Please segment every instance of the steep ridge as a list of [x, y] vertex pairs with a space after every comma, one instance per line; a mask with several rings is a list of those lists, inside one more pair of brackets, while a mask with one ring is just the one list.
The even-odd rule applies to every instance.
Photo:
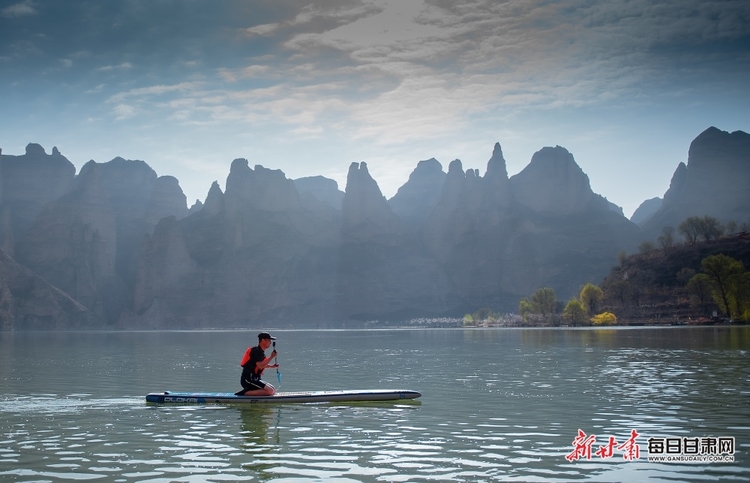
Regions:
[[661, 208], [642, 224], [646, 238], [655, 238], [664, 226], [677, 227], [682, 221], [691, 216], [712, 216], [722, 222], [734, 221], [738, 223], [747, 222], [750, 211], [750, 134], [740, 131], [730, 133], [711, 127], [700, 134], [690, 145], [687, 164], [680, 163], [672, 178], [669, 189], [664, 196]]
[[[117, 158], [108, 163], [87, 163], [77, 177], [69, 178], [72, 165], [55, 150], [48, 157], [42, 148], [31, 144], [24, 159], [39, 159], [40, 176], [34, 175], [33, 164], [12, 167], [6, 179], [6, 168], [22, 157], [1, 156], [4, 243], [10, 243], [17, 255], [1, 267], [0, 277], [17, 272], [14, 263], [74, 305], [62, 304], [54, 324], [29, 317], [28, 327], [85, 326], [84, 318], [99, 326], [134, 328], [246, 327], [269, 323], [281, 326], [338, 326], [370, 320], [400, 320], [413, 317], [459, 316], [485, 306], [496, 311], [516, 311], [519, 299], [544, 286], [553, 287], [561, 300], [576, 294], [583, 283], [603, 280], [621, 250], [632, 251], [645, 235], [621, 210], [591, 190], [589, 180], [570, 152], [559, 146], [540, 149], [523, 171], [509, 178], [500, 143], [494, 146], [484, 174], [454, 159], [445, 171], [437, 159], [421, 160], [395, 197], [387, 201], [365, 163], [351, 163], [343, 193], [333, 180], [317, 177], [290, 181], [283, 173], [238, 158], [231, 163], [224, 193], [215, 181], [203, 201], [188, 209], [177, 179], [158, 175], [144, 162]], [[680, 217], [697, 207], [696, 198], [716, 212], [750, 213], [745, 197], [746, 135], [709, 129], [692, 143], [688, 163], [679, 166], [661, 206], [647, 222], [659, 227], [655, 217]], [[24, 328], [15, 314], [36, 298], [0, 290], [0, 317], [4, 328]], [[42, 196], [14, 191], [9, 179], [23, 179], [56, 195], [41, 205]], [[16, 207], [31, 199], [37, 208], [19, 217]], [[55, 169], [61, 173], [57, 184], [50, 184]], [[714, 192], [726, 187], [726, 196]]]

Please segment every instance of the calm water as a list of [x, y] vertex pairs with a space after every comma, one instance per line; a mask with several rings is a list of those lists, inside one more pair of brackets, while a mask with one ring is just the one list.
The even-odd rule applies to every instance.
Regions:
[[[0, 333], [0, 481], [321, 481], [669, 481], [750, 480], [750, 327], [568, 330], [517, 329], [358, 331], [276, 331], [282, 374], [281, 391], [398, 388], [418, 389], [423, 395], [418, 403], [324, 404], [262, 407], [146, 405], [145, 393], [164, 390], [238, 391], [239, 361], [246, 347], [257, 342], [256, 332]], [[652, 463], [647, 460], [647, 438], [735, 437], [735, 463]], [[613, 437], [621, 444], [636, 430], [641, 454], [638, 461], [625, 461], [620, 450], [608, 459], [594, 456], [568, 462], [578, 430], [597, 437], [594, 450]], [[270, 369], [264, 378], [275, 383], [276, 373]]]

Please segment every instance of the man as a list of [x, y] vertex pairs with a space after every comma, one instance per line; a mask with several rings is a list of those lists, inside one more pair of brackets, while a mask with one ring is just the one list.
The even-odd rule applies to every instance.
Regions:
[[266, 332], [261, 332], [258, 336], [259, 341], [257, 346], [247, 349], [241, 363], [243, 369], [241, 377], [241, 383], [243, 390], [236, 393], [236, 395], [255, 396], [271, 396], [276, 393], [275, 387], [260, 379], [265, 368], [277, 368], [279, 364], [270, 364], [277, 354], [275, 348], [267, 358], [264, 353], [271, 345], [272, 341], [276, 339]]

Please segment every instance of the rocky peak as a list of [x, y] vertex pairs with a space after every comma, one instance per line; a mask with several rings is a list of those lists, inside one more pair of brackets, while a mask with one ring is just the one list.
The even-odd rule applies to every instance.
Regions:
[[37, 157], [46, 156], [46, 152], [44, 148], [40, 145], [36, 143], [29, 143], [25, 149], [25, 155], [30, 156]]
[[640, 204], [638, 208], [634, 212], [629, 220], [639, 226], [643, 226], [661, 207], [663, 203], [662, 198], [657, 197], [647, 200]]
[[337, 210], [341, 210], [344, 193], [338, 189], [338, 184], [335, 180], [320, 176], [313, 176], [301, 178], [294, 180], [296, 188], [300, 195], [306, 194], [311, 196], [317, 200], [324, 203]]
[[146, 220], [148, 224], [155, 227], [159, 220], [163, 218], [173, 216], [179, 219], [183, 217], [187, 214], [187, 200], [176, 177], [166, 175], [157, 178], [153, 188], [146, 216]]
[[32, 143], [27, 146], [25, 154], [18, 156], [3, 154], [0, 158], [0, 206], [3, 212], [3, 219], [0, 223], [0, 243], [12, 256], [14, 240], [19, 240], [46, 204], [57, 199], [70, 191], [75, 175], [75, 166], [55, 149], [52, 155], [47, 155], [41, 145]]
[[485, 178], [495, 181], [496, 180], [501, 182], [508, 180], [507, 168], [500, 144], [496, 143], [494, 146], [492, 155], [488, 162]]
[[483, 210], [487, 215], [489, 224], [496, 224], [505, 216], [505, 210], [509, 207], [511, 200], [511, 190], [505, 161], [500, 144], [496, 143], [494, 147], [492, 155], [487, 164], [487, 170], [484, 178], [485, 182], [484, 190]]
[[392, 212], [377, 183], [370, 174], [366, 162], [356, 163], [351, 164], [348, 173], [346, 190], [342, 205], [343, 224], [342, 228], [344, 233], [358, 241], [365, 241], [375, 238], [390, 238], [398, 232], [399, 228], [398, 217]]
[[688, 156], [688, 167], [692, 169], [707, 167], [717, 168], [716, 164], [724, 164], [728, 168], [747, 168], [750, 163], [750, 159], [747, 155], [750, 150], [750, 134], [740, 131], [729, 133], [710, 126], [695, 138], [690, 146]]
[[202, 211], [212, 215], [220, 213], [224, 210], [224, 195], [217, 181], [214, 181], [211, 186], [207, 195]]
[[425, 225], [424, 234], [424, 243], [432, 253], [440, 258], [446, 257], [461, 240], [474, 229], [483, 194], [483, 180], [479, 175], [478, 170], [468, 169], [464, 172], [462, 163], [458, 158], [450, 163], [446, 179], [437, 204], [430, 214]]
[[510, 178], [514, 198], [517, 202], [530, 208], [535, 212], [556, 215], [565, 215], [585, 210], [593, 199], [594, 195], [591, 189], [588, 177], [575, 162], [572, 154], [562, 147], [546, 147], [534, 154], [529, 165], [518, 174]]
[[[681, 189], [673, 197], [669, 195], [669, 205], [678, 207], [681, 217], [711, 215], [723, 221], [744, 219], [750, 207], [750, 135], [741, 131], [730, 133], [711, 127], [703, 132], [691, 143], [688, 155], [688, 162], [684, 172], [684, 182]], [[668, 198], [665, 194], [665, 205]]]
[[301, 207], [299, 196], [293, 181], [287, 178], [281, 170], [272, 170], [257, 164], [254, 169], [250, 168], [247, 159], [239, 158], [233, 161], [227, 178], [225, 195], [228, 209], [232, 211], [250, 208], [258, 210], [275, 212], [284, 211], [299, 211]]
[[665, 194], [663, 200], [664, 204], [668, 205], [674, 202], [678, 199], [686, 180], [687, 174], [687, 167], [684, 162], [680, 162], [671, 179], [669, 188]]
[[423, 222], [438, 202], [445, 182], [446, 176], [441, 164], [436, 159], [432, 158], [428, 160], [420, 161], [410, 175], [408, 180], [388, 202], [394, 213], [409, 223], [419, 223]]

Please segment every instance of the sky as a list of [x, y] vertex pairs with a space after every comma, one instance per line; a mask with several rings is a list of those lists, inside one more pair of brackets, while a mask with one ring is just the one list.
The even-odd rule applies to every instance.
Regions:
[[0, 146], [3, 154], [22, 155], [28, 142], [41, 144], [49, 154], [55, 145], [79, 170], [89, 159], [104, 163], [116, 157], [145, 160], [158, 174], [176, 176], [191, 205], [197, 199], [204, 200], [214, 180], [223, 188], [233, 159], [246, 157], [250, 165], [282, 170], [289, 179], [319, 175], [334, 179], [344, 191], [349, 164], [363, 161], [387, 198], [392, 197], [421, 160], [436, 158], [446, 170], [453, 159], [484, 174], [495, 143], [500, 142], [510, 177], [527, 167], [534, 153], [546, 146], [565, 146], [589, 178], [593, 191], [621, 207], [628, 218], [644, 200], [663, 195], [679, 162], [686, 162], [690, 142], [710, 125], [729, 132], [750, 128], [750, 0], [495, 0], [333, 0], [302, 2], [295, 0], [0, 0]]

